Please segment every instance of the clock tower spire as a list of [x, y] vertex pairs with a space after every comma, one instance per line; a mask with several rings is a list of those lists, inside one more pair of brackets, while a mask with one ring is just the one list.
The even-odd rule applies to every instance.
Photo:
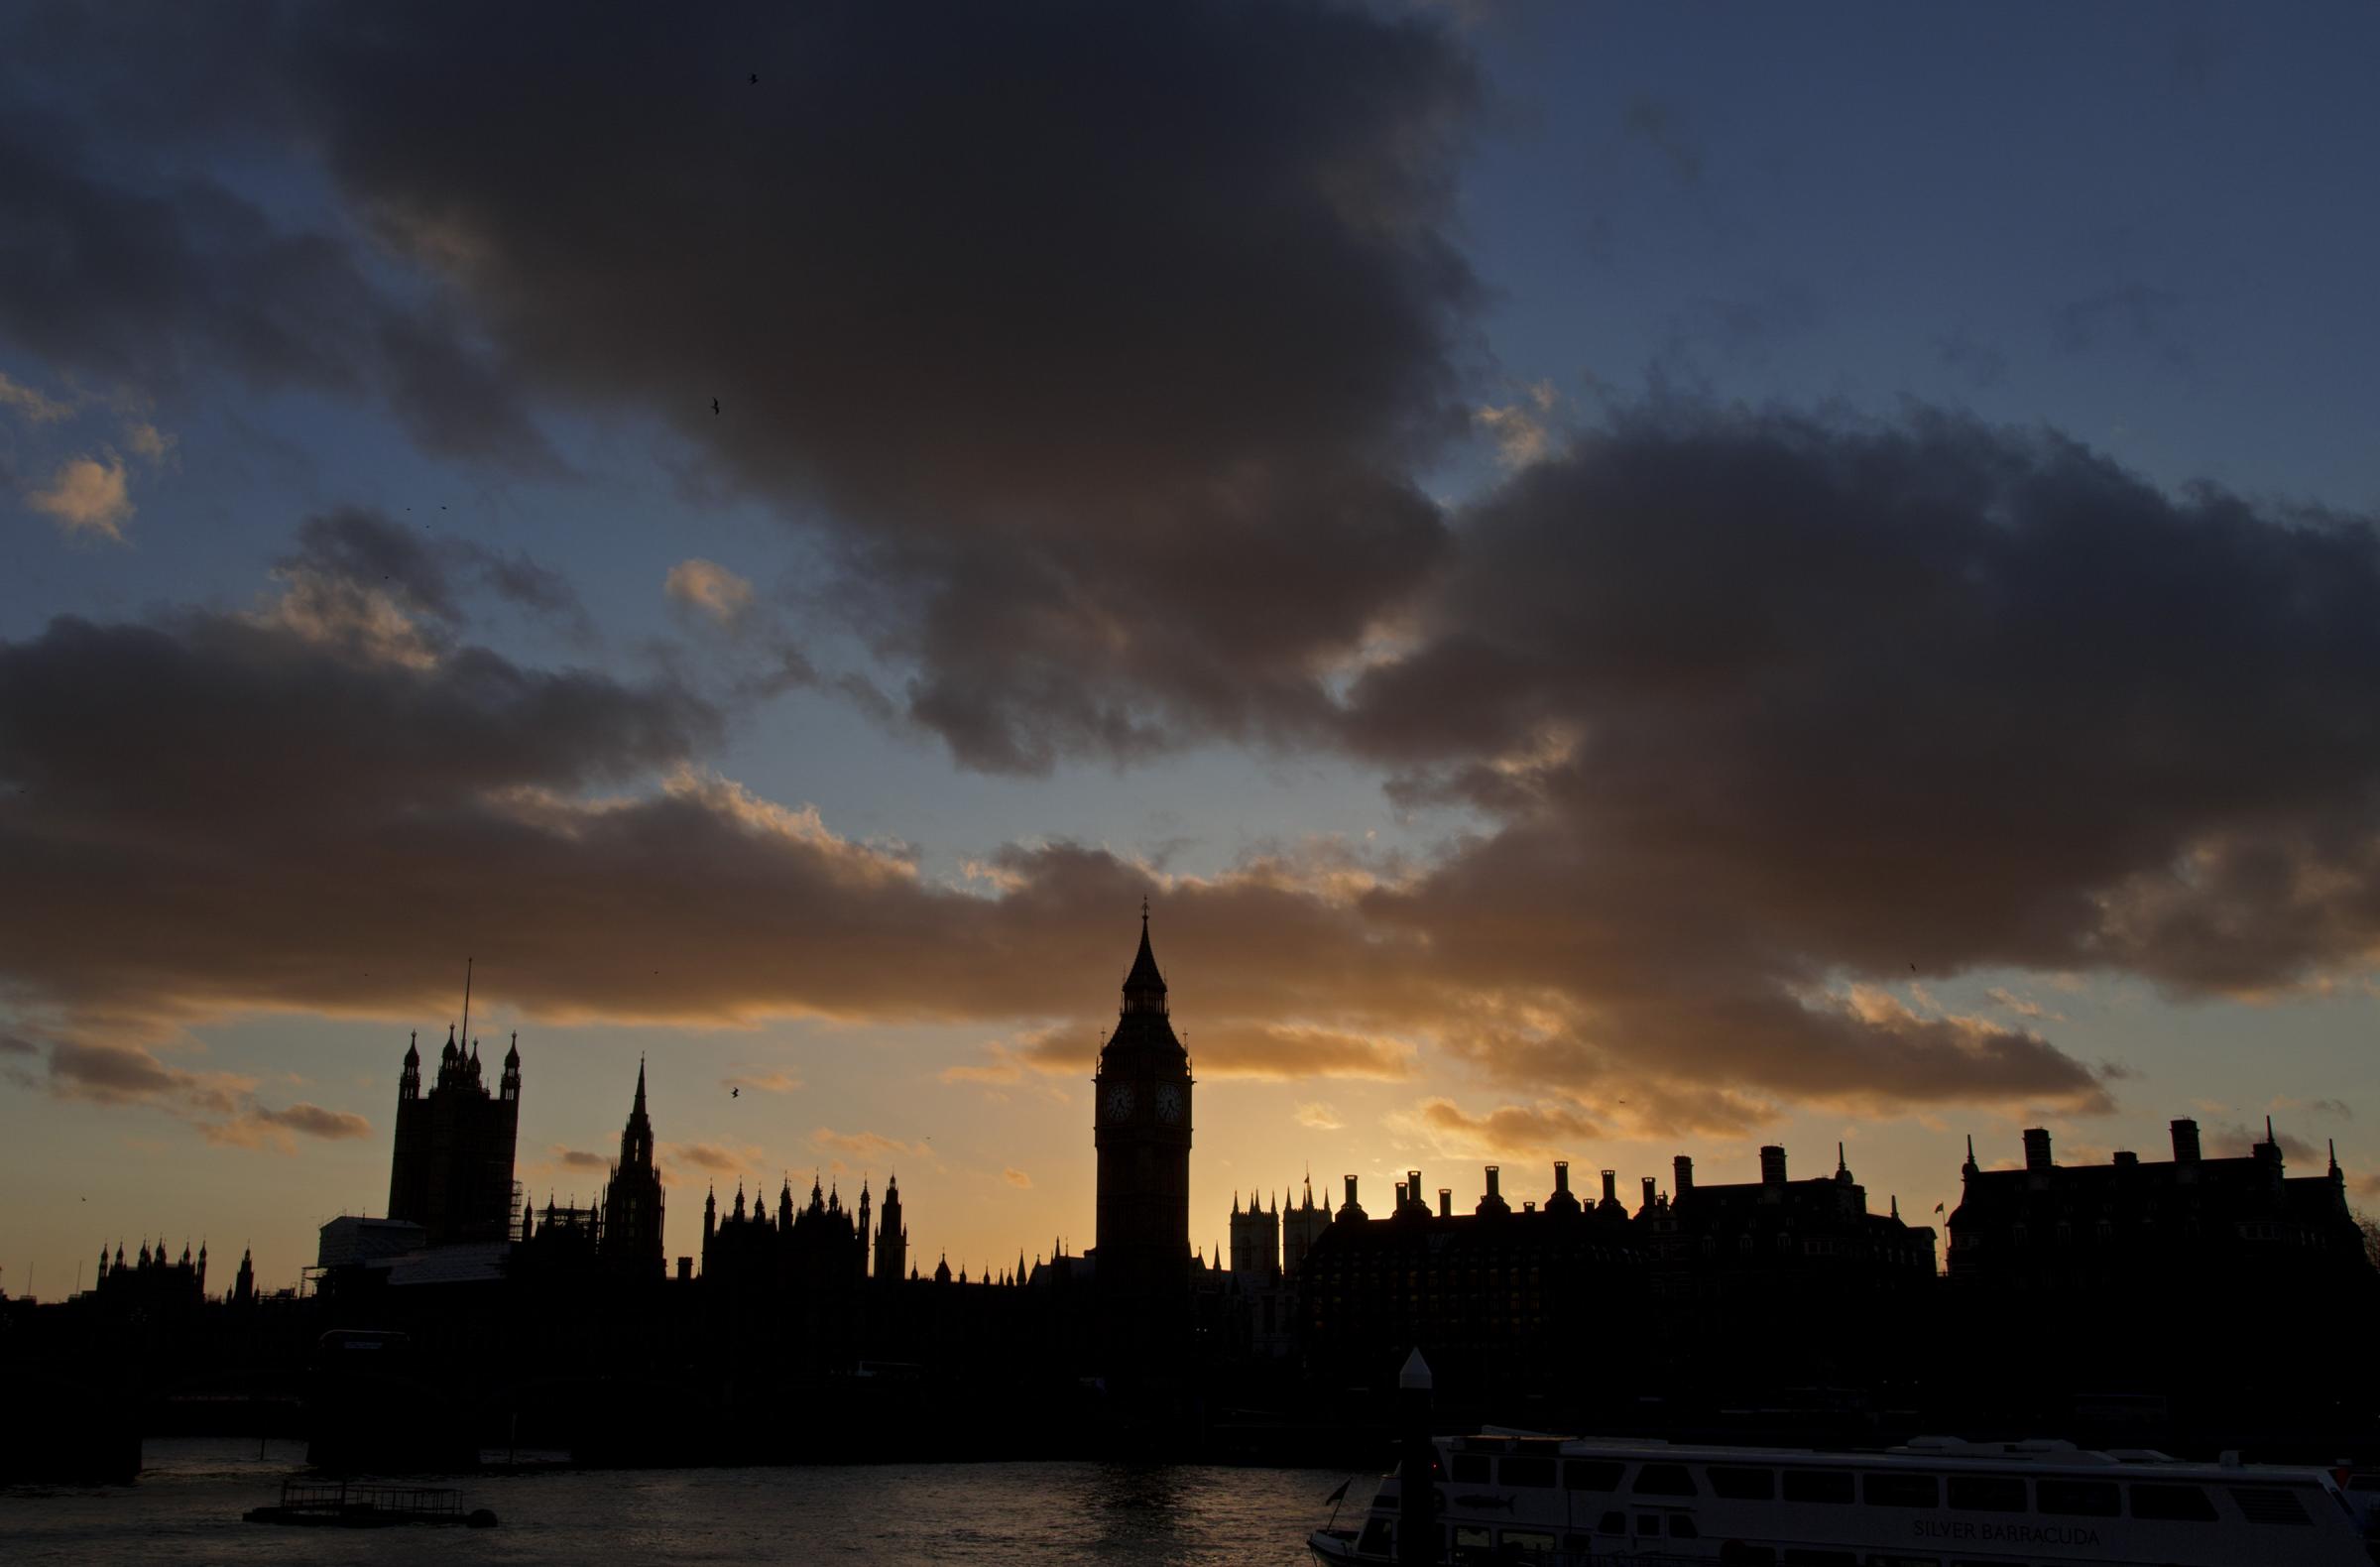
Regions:
[[1153, 953], [1145, 899], [1138, 949], [1123, 985], [1119, 1022], [1100, 1054], [1094, 1085], [1097, 1203], [1096, 1266], [1107, 1370], [1113, 1375], [1160, 1380], [1179, 1370], [1189, 1342], [1189, 1172], [1192, 1078], [1188, 1054], [1171, 1027], [1167, 988]]

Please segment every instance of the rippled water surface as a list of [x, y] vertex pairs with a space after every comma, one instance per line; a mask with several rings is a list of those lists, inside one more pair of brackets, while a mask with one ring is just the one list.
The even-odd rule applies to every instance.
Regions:
[[[1348, 1475], [1338, 1472], [1084, 1463], [553, 1472], [424, 1482], [462, 1486], [467, 1506], [491, 1507], [502, 1521], [496, 1530], [402, 1528], [351, 1530], [246, 1524], [244, 1510], [277, 1500], [281, 1479], [301, 1466], [298, 1444], [207, 1440], [150, 1441], [143, 1478], [134, 1487], [0, 1491], [0, 1559], [12, 1563], [1301, 1563], [1304, 1535], [1328, 1514], [1322, 1499]], [[1370, 1476], [1350, 1487], [1354, 1508], [1369, 1498]]]

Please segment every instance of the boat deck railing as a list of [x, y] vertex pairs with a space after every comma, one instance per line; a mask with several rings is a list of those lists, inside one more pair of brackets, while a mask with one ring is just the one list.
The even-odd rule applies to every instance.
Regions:
[[355, 1510], [419, 1514], [461, 1514], [460, 1494], [452, 1489], [339, 1482], [291, 1481], [284, 1481], [281, 1506], [286, 1508], [314, 1512], [341, 1512]]

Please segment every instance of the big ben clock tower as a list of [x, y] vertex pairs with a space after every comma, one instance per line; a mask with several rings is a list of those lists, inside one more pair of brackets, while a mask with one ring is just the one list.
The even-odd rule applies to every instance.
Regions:
[[1192, 1141], [1190, 1061], [1169, 1024], [1166, 989], [1150, 946], [1144, 901], [1139, 948], [1124, 984], [1119, 1024], [1101, 1052], [1094, 1087], [1097, 1175], [1096, 1267], [1107, 1369], [1112, 1375], [1160, 1377], [1178, 1368], [1189, 1346], [1189, 1159]]

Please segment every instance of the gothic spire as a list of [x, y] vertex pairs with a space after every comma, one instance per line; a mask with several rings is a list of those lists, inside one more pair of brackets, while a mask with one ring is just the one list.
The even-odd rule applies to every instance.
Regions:
[[1124, 983], [1125, 1011], [1130, 1012], [1164, 1012], [1166, 1005], [1166, 986], [1153, 955], [1149, 934], [1147, 901], [1143, 898], [1142, 928], [1134, 961]]

